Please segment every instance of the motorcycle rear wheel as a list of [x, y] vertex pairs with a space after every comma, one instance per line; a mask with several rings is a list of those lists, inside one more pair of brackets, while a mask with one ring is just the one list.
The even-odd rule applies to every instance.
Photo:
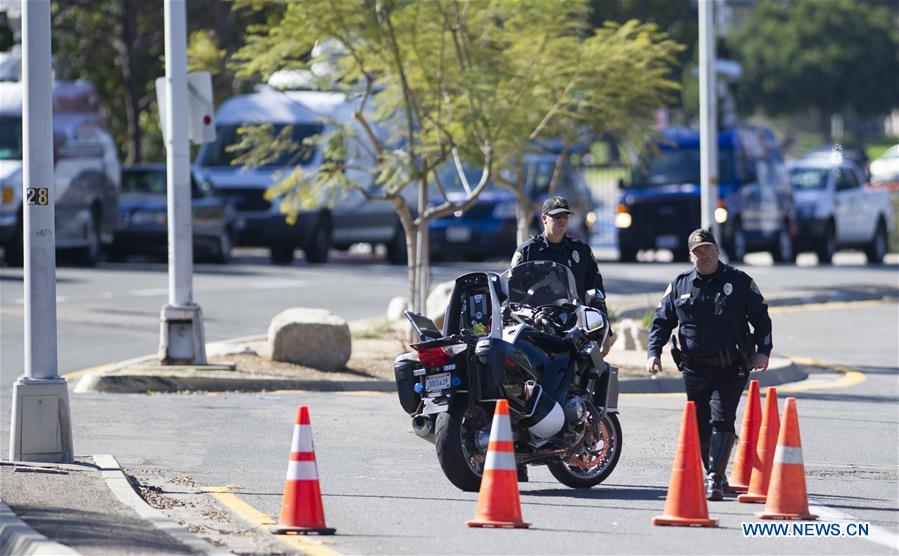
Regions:
[[465, 399], [457, 398], [450, 410], [437, 416], [435, 428], [435, 443], [438, 460], [445, 475], [454, 485], [464, 491], [477, 492], [480, 488], [484, 462], [484, 454], [479, 452], [475, 446], [475, 433], [484, 426], [489, 427], [489, 420], [491, 416], [483, 415], [483, 411], [471, 411]]
[[602, 482], [612, 473], [620, 457], [622, 446], [622, 430], [616, 414], [612, 413], [606, 413], [595, 428], [591, 452], [584, 455], [596, 463], [586, 470], [572, 465], [568, 462], [552, 462], [547, 464], [548, 469], [557, 480], [563, 484], [572, 488], [590, 488]]

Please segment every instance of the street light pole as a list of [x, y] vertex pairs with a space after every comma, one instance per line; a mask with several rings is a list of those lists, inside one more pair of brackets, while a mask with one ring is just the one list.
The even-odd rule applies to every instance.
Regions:
[[24, 310], [25, 328], [24, 347], [25, 373], [15, 381], [12, 402], [10, 442], [10, 460], [68, 463], [73, 461], [73, 446], [67, 383], [58, 375], [56, 318], [55, 199], [53, 146], [50, 0], [30, 0], [22, 2], [23, 84], [22, 105], [23, 161], [23, 194]]
[[206, 365], [205, 344], [201, 309], [192, 301], [192, 274], [193, 266], [191, 193], [188, 133], [187, 37], [186, 26], [186, 0], [164, 0], [165, 47], [165, 95], [167, 110], [165, 116], [166, 126], [168, 230], [169, 254], [169, 300], [161, 312], [160, 357], [163, 364], [185, 364]]
[[716, 238], [720, 241], [718, 225], [713, 216], [718, 198], [717, 129], [717, 94], [715, 68], [716, 61], [714, 23], [714, 0], [699, 0], [699, 57], [700, 133], [701, 209], [701, 228], [713, 231]]

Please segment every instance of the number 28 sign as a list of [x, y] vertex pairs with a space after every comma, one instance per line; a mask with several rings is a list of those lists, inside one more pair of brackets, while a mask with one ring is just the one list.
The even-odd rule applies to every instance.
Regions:
[[48, 205], [48, 188], [26, 188], [26, 201], [28, 205]]

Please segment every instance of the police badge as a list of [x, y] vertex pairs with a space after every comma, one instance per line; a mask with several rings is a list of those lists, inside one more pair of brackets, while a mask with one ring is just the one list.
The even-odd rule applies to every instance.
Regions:
[[572, 254], [572, 257], [574, 261], [574, 263], [579, 263], [580, 261], [580, 257], [578, 252], [576, 251], [575, 250]]
[[733, 292], [733, 288], [732, 283], [728, 282], [724, 284], [723, 289], [724, 294], [728, 296]]

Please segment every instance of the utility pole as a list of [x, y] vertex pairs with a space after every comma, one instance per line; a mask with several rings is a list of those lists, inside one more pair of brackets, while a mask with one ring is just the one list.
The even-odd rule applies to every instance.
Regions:
[[721, 241], [719, 227], [713, 216], [718, 200], [717, 125], [717, 91], [715, 67], [716, 62], [714, 20], [714, 0], [699, 0], [699, 56], [700, 132], [701, 208], [701, 228], [712, 231], [716, 238]]
[[67, 382], [58, 375], [56, 318], [55, 199], [53, 146], [50, 0], [30, 0], [22, 2], [23, 152], [23, 183], [24, 317], [25, 321], [24, 342], [25, 371], [13, 385], [10, 443], [10, 460], [67, 463], [73, 462], [73, 445]]
[[190, 173], [188, 134], [188, 101], [186, 0], [164, 0], [165, 49], [165, 74], [166, 125], [168, 230], [169, 254], [169, 300], [161, 310], [160, 357], [162, 364], [206, 365], [205, 342], [201, 309], [192, 301], [192, 272], [193, 268]]

